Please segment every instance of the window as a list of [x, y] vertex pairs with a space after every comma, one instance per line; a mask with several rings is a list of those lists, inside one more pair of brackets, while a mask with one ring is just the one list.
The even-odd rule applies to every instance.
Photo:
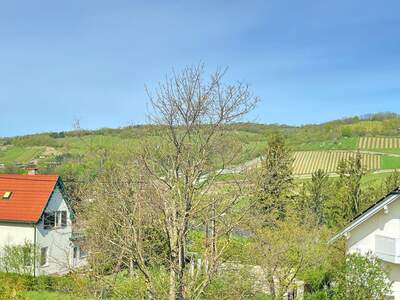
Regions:
[[9, 200], [11, 198], [12, 192], [8, 191], [4, 192], [4, 193], [2, 197], [3, 200]]
[[80, 253], [79, 258], [81, 259], [87, 257], [87, 253], [84, 249], [83, 250], [81, 246], [80, 249]]
[[44, 224], [44, 229], [51, 229], [55, 227], [55, 216], [54, 212], [47, 212], [45, 213], [44, 214], [43, 220]]
[[62, 228], [67, 226], [67, 211], [56, 211], [54, 212], [48, 212], [44, 213], [44, 217], [43, 219], [44, 225], [44, 229], [52, 229], [56, 227], [58, 228]]
[[73, 258], [76, 259], [78, 258], [79, 247], [78, 246], [74, 246], [73, 251]]
[[66, 227], [67, 225], [67, 211], [62, 211], [62, 215], [61, 224], [62, 227]]
[[44, 247], [42, 248], [41, 249], [40, 264], [41, 266], [45, 266], [48, 265], [48, 247]]

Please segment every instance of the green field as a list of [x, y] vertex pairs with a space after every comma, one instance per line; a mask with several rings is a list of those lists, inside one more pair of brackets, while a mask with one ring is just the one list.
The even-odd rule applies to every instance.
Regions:
[[344, 137], [337, 140], [329, 140], [320, 142], [308, 143], [304, 143], [299, 145], [295, 145], [295, 150], [308, 151], [331, 150], [356, 150], [357, 148], [358, 138], [354, 137], [348, 138]]
[[36, 147], [38, 146], [32, 147], [11, 146], [1, 150], [0, 151], [0, 163], [4, 164], [21, 163], [27, 163], [31, 160], [38, 157], [44, 151], [44, 147]]
[[33, 291], [29, 291], [31, 292], [24, 292], [22, 296], [23, 298], [21, 299], [38, 300], [82, 300], [85, 298], [78, 298], [75, 296], [70, 296], [63, 294], [52, 292], [47, 292], [43, 291], [39, 292]]
[[382, 160], [382, 164], [381, 168], [384, 169], [400, 169], [400, 157], [384, 156], [383, 156]]

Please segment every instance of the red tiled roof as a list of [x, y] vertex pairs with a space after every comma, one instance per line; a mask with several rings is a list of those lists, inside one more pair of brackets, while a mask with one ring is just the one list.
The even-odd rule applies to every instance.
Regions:
[[[57, 183], [59, 176], [57, 175], [27, 175], [5, 174], [0, 174], [0, 221], [32, 222], [36, 223], [40, 218], [43, 211]], [[12, 192], [11, 198], [7, 200], [3, 200], [3, 196], [5, 192]]]

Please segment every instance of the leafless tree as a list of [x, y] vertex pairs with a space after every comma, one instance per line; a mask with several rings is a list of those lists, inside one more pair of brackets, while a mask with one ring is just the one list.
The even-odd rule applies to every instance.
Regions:
[[[159, 125], [164, 132], [164, 141], [156, 144], [145, 144], [140, 158], [153, 189], [158, 192], [155, 202], [163, 217], [163, 227], [167, 235], [170, 252], [169, 263], [170, 276], [169, 283], [169, 299], [183, 299], [188, 296], [199, 295], [207, 282], [208, 278], [191, 287], [185, 281], [187, 246], [189, 231], [199, 225], [198, 222], [210, 223], [222, 222], [227, 212], [233, 209], [238, 199], [236, 194], [228, 201], [221, 201], [220, 197], [212, 197], [212, 191], [216, 178], [233, 159], [236, 153], [224, 145], [222, 137], [226, 134], [225, 126], [238, 120], [253, 109], [258, 100], [249, 90], [248, 85], [240, 82], [233, 85], [226, 85], [222, 82], [226, 71], [217, 71], [210, 75], [210, 80], [205, 80], [205, 70], [201, 65], [187, 68], [180, 73], [174, 73], [153, 91], [148, 92], [152, 108], [151, 119], [153, 123]], [[213, 242], [211, 248], [212, 257], [209, 261], [207, 274], [212, 274], [219, 258], [215, 248], [216, 232], [213, 232]]]
[[[96, 178], [87, 196], [92, 201], [86, 202], [84, 223], [92, 268], [105, 268], [112, 273], [123, 267], [138, 271], [145, 279], [148, 296], [153, 299], [167, 298], [172, 299], [199, 299], [220, 265], [222, 254], [230, 233], [240, 220], [245, 211], [238, 208], [237, 204], [242, 194], [241, 185], [222, 189], [216, 185], [217, 178], [239, 153], [224, 139], [228, 133], [226, 125], [238, 121], [253, 108], [259, 100], [250, 93], [248, 85], [238, 82], [232, 85], [223, 84], [224, 71], [215, 71], [207, 81], [204, 66], [187, 67], [180, 73], [174, 72], [153, 90], [148, 92], [152, 109], [150, 120], [159, 131], [152, 139], [143, 139], [140, 151], [128, 162], [115, 164]], [[201, 247], [191, 251], [188, 243], [192, 232], [198, 232], [203, 235], [205, 241]], [[155, 266], [164, 267], [169, 273], [168, 283], [160, 286], [159, 279], [153, 272]], [[166, 251], [159, 251], [165, 244]], [[195, 256], [198, 263], [194, 266]]]

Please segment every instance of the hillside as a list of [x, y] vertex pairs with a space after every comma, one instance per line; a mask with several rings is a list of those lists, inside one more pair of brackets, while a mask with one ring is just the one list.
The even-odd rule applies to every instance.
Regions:
[[[357, 150], [361, 151], [365, 167], [373, 171], [391, 170], [400, 167], [400, 117], [396, 114], [376, 114], [333, 121], [317, 125], [291, 126], [274, 124], [270, 125], [249, 123], [243, 123], [231, 125], [226, 128], [229, 134], [223, 142], [233, 147], [242, 146], [242, 155], [233, 162], [239, 165], [261, 156], [271, 134], [279, 132], [287, 138], [287, 142], [294, 151], [294, 172], [299, 175], [309, 174], [320, 168], [333, 173], [340, 160], [354, 155]], [[102, 151], [107, 155], [117, 155], [128, 150], [131, 152], [139, 146], [141, 141], [147, 139], [155, 142], [162, 138], [162, 128], [148, 125], [132, 126], [116, 129], [82, 130], [76, 131], [39, 134], [0, 139], [0, 172], [23, 172], [27, 166], [36, 166], [44, 173], [52, 172], [69, 173], [82, 172], [82, 164], [96, 166], [94, 152]]]

